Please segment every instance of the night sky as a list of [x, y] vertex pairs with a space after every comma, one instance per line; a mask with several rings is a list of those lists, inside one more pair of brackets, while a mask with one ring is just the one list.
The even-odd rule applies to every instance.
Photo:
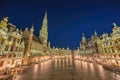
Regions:
[[25, 27], [29, 27], [29, 28], [34, 24], [35, 31], [34, 34], [38, 36], [39, 36], [39, 30], [41, 29], [42, 21], [45, 12], [47, 9], [48, 15], [48, 24], [49, 40], [51, 43], [51, 47], [55, 46], [59, 48], [66, 48], [67, 46], [71, 49], [77, 49], [81, 40], [82, 33], [85, 33], [85, 35], [88, 39], [95, 31], [95, 29], [100, 36], [103, 32], [106, 32], [111, 33], [113, 28], [112, 23], [115, 22], [120, 26], [120, 1], [118, 0], [0, 0], [0, 20], [4, 17], [8, 16], [9, 18], [9, 22], [13, 23], [15, 25], [19, 28], [21, 28], [24, 30]]

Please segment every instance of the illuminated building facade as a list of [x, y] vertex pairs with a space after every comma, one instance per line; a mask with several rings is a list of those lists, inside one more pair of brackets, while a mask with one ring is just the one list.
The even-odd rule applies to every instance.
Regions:
[[101, 52], [101, 54], [100, 54], [102, 61], [103, 59], [104, 64], [106, 64], [113, 65], [113, 64], [117, 66], [120, 66], [120, 59], [119, 61], [120, 57], [120, 44], [119, 46], [120, 42], [120, 27], [115, 24], [117, 23], [113, 23], [113, 27], [114, 26], [112, 30], [112, 33], [110, 35], [107, 33], [103, 33], [102, 38], [98, 43], [99, 43], [99, 47], [98, 48]]
[[43, 20], [42, 27], [40, 31], [40, 36], [38, 37], [33, 34], [34, 30], [34, 26], [32, 24], [32, 26], [29, 31], [28, 27], [27, 29], [26, 27], [24, 31], [20, 30], [14, 25], [12, 23], [8, 23], [8, 17], [3, 18], [3, 19], [0, 23], [0, 70], [2, 70], [9, 67], [9, 68], [13, 68], [17, 66], [25, 65], [29, 65], [28, 64], [35, 61], [37, 57], [37, 60], [40, 60], [41, 58], [41, 56], [47, 56], [49, 54], [50, 48], [50, 41], [48, 44], [48, 35], [47, 26], [48, 28], [47, 23], [47, 12], [46, 12], [44, 17]]
[[47, 27], [48, 29], [47, 20], [47, 13], [46, 11], [44, 18], [43, 19], [42, 28], [41, 28], [39, 37], [38, 37], [33, 34], [34, 29], [33, 25], [32, 27], [29, 32], [28, 29], [25, 29], [24, 34], [25, 45], [24, 58], [23, 65], [28, 65], [29, 63], [36, 62], [34, 63], [41, 61], [41, 56], [44, 57], [42, 56], [47, 56], [49, 53], [50, 47], [50, 43], [48, 43], [48, 32]]
[[77, 54], [80, 54], [81, 56], [80, 58], [83, 60], [94, 62], [94, 61], [97, 62], [101, 63], [102, 64], [109, 65], [113, 66], [112, 65], [120, 66], [120, 44], [119, 46], [120, 42], [120, 27], [117, 26], [116, 23], [113, 23], [114, 28], [112, 29], [112, 33], [110, 35], [107, 33], [103, 33], [101, 37], [98, 37], [97, 33], [95, 32], [94, 31], [94, 36], [90, 36], [92, 37], [88, 39], [85, 38], [84, 34], [82, 34], [82, 40], [80, 44], [80, 48], [78, 50]]
[[22, 31], [17, 28], [16, 27], [16, 26], [11, 23], [8, 23], [8, 17], [5, 17], [0, 23], [0, 57], [1, 55], [0, 64], [0, 70], [7, 68], [12, 68], [18, 66], [20, 66], [22, 62], [23, 53], [24, 49], [24, 43], [22, 39]]
[[60, 48], [54, 47], [50, 49], [50, 51], [52, 54], [51, 55], [56, 58], [71, 58], [71, 48], [70, 50], [67, 46], [66, 50], [65, 48]]
[[120, 27], [118, 27], [114, 22], [113, 25], [114, 23], [114, 28], [112, 30], [113, 32], [109, 35], [108, 33], [104, 33], [102, 36], [101, 42], [103, 51], [103, 53], [115, 53], [113, 54], [117, 53], [117, 55], [120, 51], [120, 45], [119, 47], [120, 39]]
[[[48, 27], [47, 16], [47, 12], [45, 12], [45, 15], [43, 19], [42, 26], [40, 32], [39, 37], [38, 37], [33, 34], [34, 30], [34, 26], [32, 25], [33, 26], [29, 29], [27, 28], [23, 31], [20, 29], [16, 28], [16, 26], [11, 23], [8, 23], [8, 17], [3, 18], [0, 23], [0, 70], [3, 70], [7, 68], [11, 68], [18, 67], [22, 65], [27, 65], [33, 63], [37, 63], [48, 59], [52, 56], [56, 56], [62, 58], [71, 58], [71, 51], [69, 48], [63, 49], [65, 48], [54, 48], [56, 47], [50, 48], [50, 42], [48, 42]], [[95, 30], [94, 35], [87, 39], [86, 38], [84, 34], [82, 34], [82, 39], [80, 43], [80, 47], [75, 51], [79, 56], [80, 54], [79, 58], [85, 60], [95, 62], [100, 62], [100, 60], [102, 64], [113, 65], [113, 64], [116, 66], [120, 66], [120, 27], [115, 24], [117, 23], [113, 23], [114, 28], [113, 29], [111, 34], [110, 35], [107, 33], [103, 33], [101, 37], [100, 38]]]
[[94, 34], [95, 35], [90, 37], [92, 38], [86, 39], [84, 33], [82, 35], [82, 39], [80, 43], [80, 50], [79, 48], [80, 53], [78, 54], [90, 54], [99, 53], [97, 45], [97, 40], [98, 42], [99, 38], [96, 32], [95, 30]]

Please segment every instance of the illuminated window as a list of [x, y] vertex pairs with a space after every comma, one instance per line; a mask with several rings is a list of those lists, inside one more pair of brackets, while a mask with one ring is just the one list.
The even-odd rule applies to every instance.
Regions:
[[105, 53], [107, 53], [106, 48], [104, 48]]
[[5, 51], [8, 51], [9, 46], [6, 46], [5, 49]]
[[18, 47], [17, 46], [15, 51], [18, 51]]
[[112, 49], [113, 54], [115, 52], [113, 46]]
[[13, 45], [10, 50], [11, 51], [13, 51]]
[[10, 42], [12, 38], [10, 37], [8, 39]]
[[4, 40], [2, 40], [1, 43], [2, 45], [4, 42]]

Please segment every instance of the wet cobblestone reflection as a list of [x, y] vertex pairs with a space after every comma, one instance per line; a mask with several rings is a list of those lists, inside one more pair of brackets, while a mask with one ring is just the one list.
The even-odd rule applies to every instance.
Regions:
[[[55, 60], [51, 60], [37, 64], [33, 65], [31, 65], [30, 70], [22, 74], [17, 76], [15, 80], [115, 80], [115, 73], [113, 73], [109, 71], [107, 71], [100, 65], [95, 64], [91, 63], [84, 62], [80, 61], [77, 60], [73, 61], [70, 59], [53, 59]], [[120, 75], [117, 74], [116, 80], [120, 80]]]

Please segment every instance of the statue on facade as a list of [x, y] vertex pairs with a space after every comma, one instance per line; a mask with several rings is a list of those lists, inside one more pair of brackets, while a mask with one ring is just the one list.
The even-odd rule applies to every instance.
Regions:
[[115, 27], [118, 25], [114, 22], [113, 25]]
[[49, 41], [48, 46], [50, 49], [50, 43]]
[[114, 27], [112, 31], [113, 31], [113, 34], [115, 34], [115, 32], [119, 29], [116, 23], [114, 21], [113, 25]]
[[2, 21], [1, 19], [0, 25], [0, 29], [1, 28], [5, 29], [7, 25], [8, 19], [8, 17], [4, 17]]

